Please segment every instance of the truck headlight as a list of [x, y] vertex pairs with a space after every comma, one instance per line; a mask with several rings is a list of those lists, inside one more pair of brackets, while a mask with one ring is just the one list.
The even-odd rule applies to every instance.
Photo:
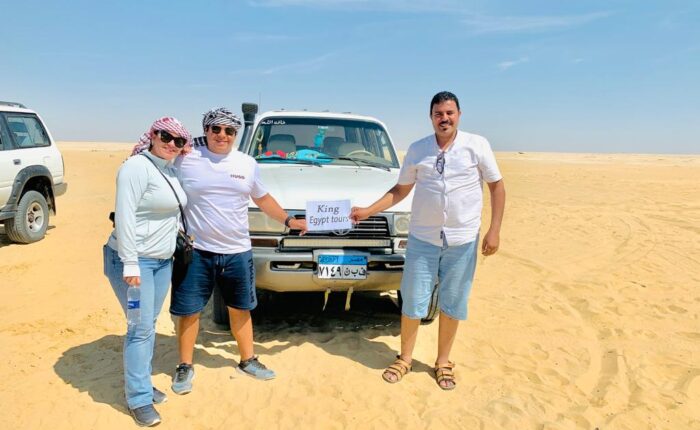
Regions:
[[255, 233], [283, 233], [285, 230], [285, 226], [258, 210], [249, 209], [248, 213], [249, 231]]
[[396, 235], [401, 236], [406, 236], [408, 235], [410, 220], [410, 213], [396, 213], [393, 218], [394, 228]]

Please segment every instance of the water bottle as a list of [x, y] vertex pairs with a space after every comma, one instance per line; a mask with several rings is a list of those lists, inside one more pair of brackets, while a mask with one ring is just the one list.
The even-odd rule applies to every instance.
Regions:
[[138, 324], [140, 320], [140, 288], [133, 286], [129, 286], [127, 290], [127, 325], [133, 325]]

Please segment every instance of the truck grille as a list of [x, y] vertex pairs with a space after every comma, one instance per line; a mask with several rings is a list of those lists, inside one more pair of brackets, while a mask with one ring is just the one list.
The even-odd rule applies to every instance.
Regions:
[[304, 236], [300, 237], [287, 237], [282, 240], [280, 249], [319, 249], [324, 248], [328, 249], [343, 248], [392, 248], [392, 242], [390, 238], [380, 239], [356, 238], [311, 237]]
[[[383, 216], [372, 216], [365, 220], [361, 221], [353, 227], [350, 231], [330, 232], [307, 232], [304, 237], [324, 237], [361, 238], [390, 238], [390, 232], [387, 218]], [[291, 236], [299, 236], [300, 230], [291, 230], [289, 234]], [[304, 215], [297, 215], [296, 218], [301, 219], [305, 219]]]

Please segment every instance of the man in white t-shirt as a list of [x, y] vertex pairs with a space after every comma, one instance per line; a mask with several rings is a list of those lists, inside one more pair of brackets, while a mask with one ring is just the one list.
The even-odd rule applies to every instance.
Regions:
[[426, 317], [433, 289], [437, 283], [440, 308], [438, 350], [434, 369], [437, 383], [444, 390], [455, 389], [454, 364], [448, 359], [460, 320], [467, 319], [467, 305], [475, 268], [483, 199], [483, 181], [487, 182], [491, 197], [491, 223], [481, 245], [481, 251], [484, 256], [492, 255], [498, 250], [501, 224], [505, 205], [505, 189], [499, 169], [488, 141], [483, 137], [457, 130], [461, 113], [457, 96], [447, 91], [435, 94], [431, 102], [430, 113], [435, 133], [412, 144], [407, 151], [397, 184], [371, 206], [364, 208], [352, 207], [351, 218], [356, 222], [389, 208], [405, 198], [415, 187], [404, 270], [401, 285], [401, 294], [403, 299], [401, 323], [401, 353], [382, 375], [386, 382], [395, 383], [411, 370], [412, 355], [421, 318]]
[[239, 371], [261, 380], [274, 379], [275, 373], [260, 362], [253, 350], [253, 329], [250, 311], [256, 307], [255, 274], [251, 243], [248, 230], [248, 203], [250, 198], [267, 215], [293, 229], [306, 231], [306, 223], [289, 215], [267, 191], [261, 181], [257, 162], [251, 157], [234, 149], [235, 138], [242, 123], [238, 117], [223, 107], [206, 112], [203, 119], [204, 136], [196, 139], [191, 153], [176, 160], [175, 167], [189, 201], [185, 209], [188, 233], [195, 236], [193, 258], [181, 280], [175, 276], [172, 289], [170, 312], [177, 317], [177, 332], [180, 360], [173, 377], [172, 388], [176, 394], [186, 394], [192, 390], [193, 368], [193, 351], [199, 328], [199, 317], [217, 284], [229, 311], [231, 331], [236, 340], [240, 354]]

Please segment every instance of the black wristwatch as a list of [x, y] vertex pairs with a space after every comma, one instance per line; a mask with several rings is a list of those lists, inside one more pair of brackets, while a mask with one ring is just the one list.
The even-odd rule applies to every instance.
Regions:
[[295, 219], [295, 217], [290, 215], [285, 219], [284, 224], [286, 227], [290, 228], [290, 222]]

